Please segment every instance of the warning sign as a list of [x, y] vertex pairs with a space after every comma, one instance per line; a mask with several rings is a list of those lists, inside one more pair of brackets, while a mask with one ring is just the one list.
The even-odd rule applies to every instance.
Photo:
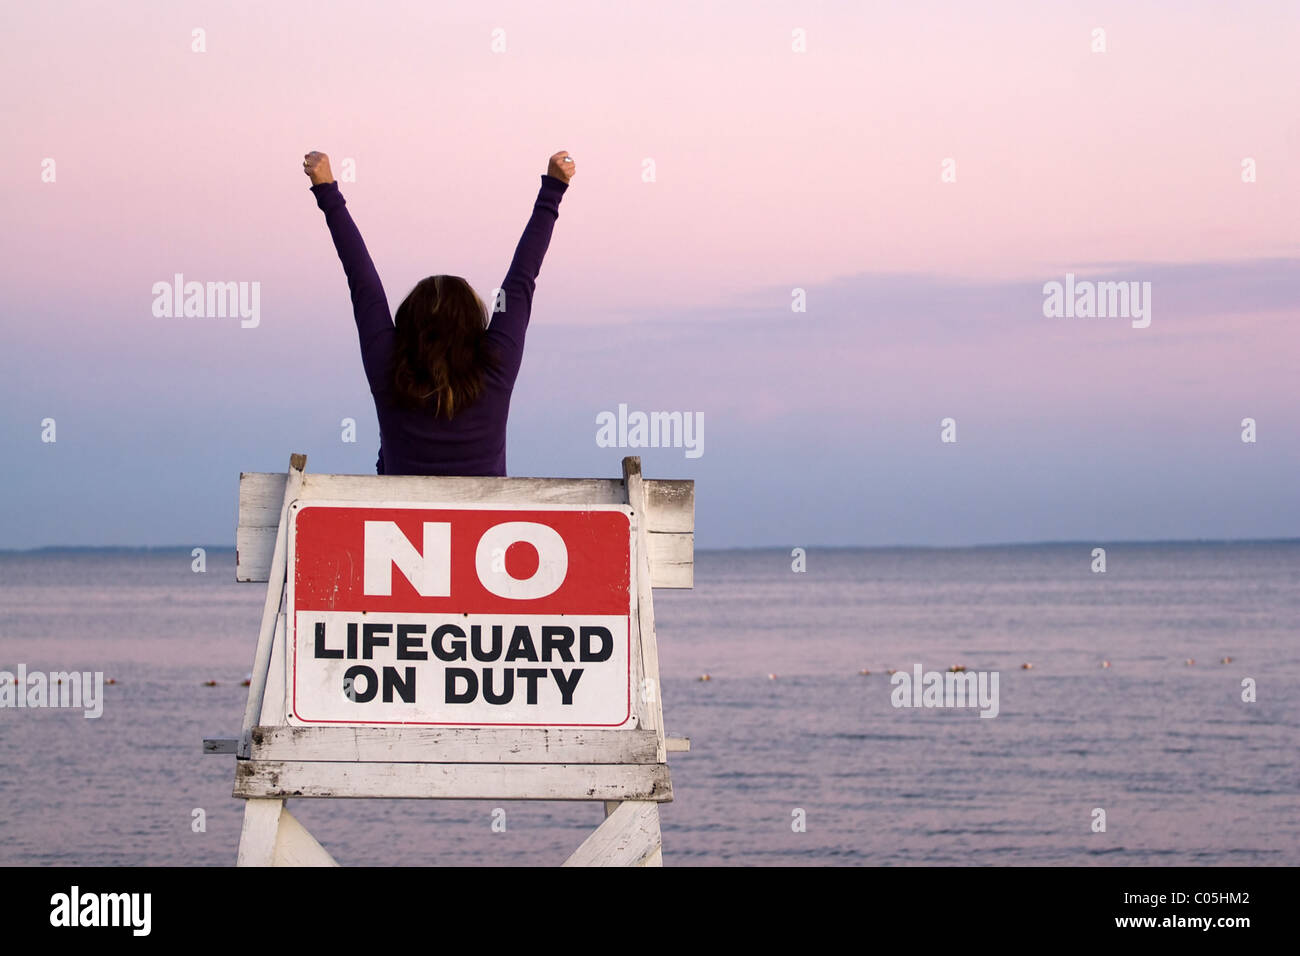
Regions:
[[534, 507], [518, 510], [447, 505], [367, 504], [309, 501], [290, 507], [288, 598], [288, 707], [290, 724], [307, 724], [620, 727], [631, 720], [632, 511], [624, 506]]

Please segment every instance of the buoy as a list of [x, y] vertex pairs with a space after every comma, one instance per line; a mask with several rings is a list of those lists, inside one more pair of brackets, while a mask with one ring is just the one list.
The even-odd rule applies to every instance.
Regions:
[[217, 682], [214, 680], [209, 680], [205, 682], [204, 681], [203, 686], [212, 687], [217, 686]]
[[892, 675], [897, 673], [897, 669], [893, 669], [891, 668], [886, 671], [887, 675]]
[[768, 675], [768, 679], [771, 680], [776, 680], [778, 676], [774, 673], [769, 673]]
[[246, 678], [241, 682], [241, 686], [247, 687], [251, 685], [251, 679]]
[[955, 664], [950, 666], [949, 671], [955, 673], [960, 672], [964, 672], [967, 668], [963, 665], [957, 665]]
[[1026, 662], [1022, 664], [1022, 669], [1029, 670], [1033, 669], [1033, 664], [1030, 662]]
[[1112, 663], [1108, 660], [1103, 660], [1101, 664], [1101, 668], [1110, 668]]
[[872, 672], [868, 669], [859, 669], [859, 676], [870, 676]]
[[1221, 659], [1221, 664], [1228, 664], [1232, 662], [1233, 658], [1229, 656], [1226, 656]]
[[1188, 658], [1185, 662], [1185, 666], [1193, 666], [1195, 663], [1194, 659], [1193, 659]]
[[115, 685], [118, 683], [116, 679], [111, 678], [106, 681], [106, 684], [111, 685]]
[[711, 680], [711, 675], [707, 673], [704, 673], [697, 679], [702, 682], [709, 681]]

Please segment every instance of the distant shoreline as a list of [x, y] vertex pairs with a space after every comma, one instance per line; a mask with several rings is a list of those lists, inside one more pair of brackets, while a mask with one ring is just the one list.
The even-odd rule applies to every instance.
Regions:
[[[801, 544], [768, 545], [722, 548], [696, 548], [696, 553], [789, 552], [793, 547], [821, 551], [932, 551], [947, 552], [1021, 548], [1027, 549], [1072, 547], [1177, 546], [1300, 545], [1300, 537], [1287, 538], [1114, 540], [1106, 539], [984, 543], [968, 545], [835, 545]], [[45, 546], [24, 549], [0, 548], [0, 555], [85, 554], [113, 554], [190, 553], [198, 546], [210, 552], [234, 552], [234, 544], [199, 544], [160, 546]]]

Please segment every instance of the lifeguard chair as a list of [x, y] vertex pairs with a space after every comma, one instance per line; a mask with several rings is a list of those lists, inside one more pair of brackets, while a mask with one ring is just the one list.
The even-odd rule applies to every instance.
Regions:
[[[602, 801], [606, 818], [564, 865], [663, 865], [658, 805], [673, 798], [666, 754], [690, 749], [689, 739], [665, 736], [651, 590], [693, 587], [694, 487], [690, 480], [644, 480], [639, 457], [624, 457], [622, 479], [308, 475], [305, 456], [294, 454], [286, 474], [240, 474], [236, 580], [268, 584], [240, 736], [206, 739], [204, 752], [236, 754], [234, 796], [247, 801], [237, 860], [241, 866], [338, 864], [284, 806], [285, 799], [333, 797]], [[510, 563], [520, 541], [523, 565]]]

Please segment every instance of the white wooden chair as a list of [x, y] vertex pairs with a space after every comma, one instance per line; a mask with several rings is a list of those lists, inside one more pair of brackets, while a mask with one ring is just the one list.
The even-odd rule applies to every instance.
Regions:
[[[283, 805], [291, 797], [591, 800], [604, 802], [606, 819], [572, 855], [565, 865], [662, 865], [658, 804], [673, 799], [666, 753], [689, 750], [689, 740], [664, 735], [652, 589], [693, 587], [694, 485], [690, 480], [643, 480], [638, 457], [624, 457], [622, 479], [372, 476], [305, 473], [306, 456], [293, 455], [286, 474], [244, 473], [240, 475], [236, 580], [268, 584], [241, 736], [204, 739], [205, 752], [237, 755], [234, 796], [247, 800], [238, 857], [238, 865], [336, 865], [333, 859]], [[635, 597], [631, 619], [634, 728], [294, 726], [286, 720], [286, 622], [284, 609], [288, 540], [286, 519], [292, 503], [313, 501], [469, 504], [507, 509], [544, 505], [628, 505], [637, 517], [631, 587]]]

